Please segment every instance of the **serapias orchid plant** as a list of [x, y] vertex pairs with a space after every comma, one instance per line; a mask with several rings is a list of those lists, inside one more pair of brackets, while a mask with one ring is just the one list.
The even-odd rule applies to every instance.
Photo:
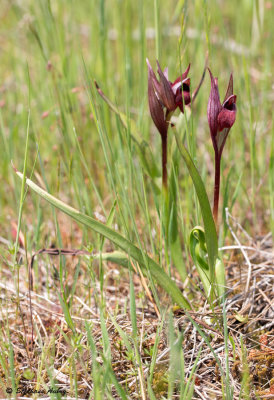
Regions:
[[208, 68], [211, 80], [211, 90], [208, 103], [207, 113], [210, 132], [215, 154], [215, 176], [214, 193], [213, 216], [217, 228], [218, 216], [219, 197], [220, 185], [220, 172], [221, 156], [228, 134], [236, 119], [236, 102], [237, 96], [233, 94], [233, 77], [231, 73], [226, 94], [223, 102], [221, 105], [218, 87], [218, 79], [214, 78], [209, 68]]
[[191, 103], [190, 88], [190, 78], [187, 77], [190, 67], [190, 63], [189, 65], [184, 73], [176, 79], [173, 83], [168, 80], [168, 68], [162, 71], [158, 61], [157, 61], [159, 80], [157, 78], [147, 58], [148, 72], [148, 99], [151, 116], [153, 121], [161, 136], [162, 142], [162, 178], [163, 188], [167, 189], [167, 135], [170, 119], [174, 111], [178, 108], [184, 113], [184, 105], [188, 105]]
[[[217, 294], [222, 297], [225, 292], [225, 269], [222, 261], [218, 254], [218, 242], [217, 231], [219, 196], [220, 182], [220, 165], [222, 152], [229, 132], [235, 121], [236, 115], [236, 97], [233, 93], [233, 78], [231, 74], [224, 101], [221, 105], [218, 87], [218, 82], [209, 69], [211, 80], [211, 90], [209, 98], [207, 111], [209, 126], [215, 154], [215, 177], [213, 209], [212, 213], [205, 187], [190, 155], [175, 130], [175, 135], [178, 147], [187, 167], [194, 184], [201, 209], [205, 227], [195, 227], [192, 231], [190, 237], [190, 251], [203, 284], [206, 295], [212, 300]], [[178, 106], [183, 113], [184, 106], [192, 104], [199, 90], [203, 80], [204, 74], [199, 85], [192, 96], [190, 96], [190, 80], [188, 76], [189, 68], [178, 78], [173, 83], [168, 80], [167, 68], [163, 73], [157, 61], [159, 81], [147, 59], [148, 69], [148, 98], [151, 117], [162, 137], [162, 159], [163, 189], [167, 193], [167, 134], [171, 116]]]

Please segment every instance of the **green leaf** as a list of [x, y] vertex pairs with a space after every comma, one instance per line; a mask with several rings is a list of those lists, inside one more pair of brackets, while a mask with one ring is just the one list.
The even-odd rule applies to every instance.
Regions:
[[198, 272], [204, 288], [207, 297], [209, 295], [211, 286], [210, 281], [209, 270], [209, 266], [205, 258], [206, 253], [207, 254], [205, 242], [205, 236], [204, 231], [202, 227], [196, 226], [198, 227], [193, 228], [190, 234], [189, 243], [191, 256]]
[[69, 311], [68, 306], [61, 296], [58, 291], [56, 291], [62, 308], [64, 315], [66, 321], [70, 329], [74, 332], [75, 332], [75, 327]]
[[35, 374], [33, 370], [29, 368], [25, 369], [23, 373], [23, 377], [27, 380], [32, 380], [35, 376]]
[[126, 332], [122, 329], [116, 321], [117, 320], [113, 317], [109, 311], [108, 314], [108, 315], [110, 318], [121, 339], [127, 350], [129, 356], [134, 355], [134, 350], [129, 340], [130, 336], [128, 336]]
[[242, 315], [238, 313], [237, 312], [234, 316], [236, 320], [242, 323], [247, 323], [248, 321], [248, 315]]
[[217, 291], [218, 295], [221, 299], [225, 294], [226, 290], [226, 284], [225, 267], [223, 261], [221, 257], [218, 257], [215, 264], [215, 272]]
[[[117, 204], [117, 200], [115, 199], [109, 214], [107, 219], [106, 224], [107, 226], [111, 226], [112, 225], [115, 214], [115, 208]], [[102, 249], [104, 244], [105, 237], [103, 237], [100, 244], [100, 249]]]
[[195, 382], [195, 374], [202, 350], [202, 348], [200, 348], [197, 356], [194, 363], [188, 378], [187, 383], [184, 390], [183, 399], [184, 400], [192, 399], [193, 397], [194, 388]]
[[[107, 238], [119, 247], [130, 257], [139, 263], [143, 273], [147, 276], [147, 271], [149, 270], [152, 277], [157, 283], [160, 286], [171, 296], [172, 300], [183, 308], [187, 309], [191, 309], [190, 305], [179, 289], [173, 281], [157, 263], [146, 254], [128, 240], [115, 231], [91, 217], [84, 214], [51, 195], [29, 179], [26, 179], [26, 184], [44, 199], [57, 208], [68, 215], [76, 221], [82, 224]], [[23, 174], [16, 170], [16, 174], [23, 180]]]
[[175, 201], [174, 203], [173, 201], [170, 209], [169, 222], [169, 239], [170, 243], [174, 243], [178, 237], [179, 236], [178, 234], [177, 209]]
[[138, 332], [137, 328], [136, 309], [136, 301], [134, 287], [132, 276], [132, 273], [130, 273], [130, 315], [132, 327], [132, 336], [134, 341], [137, 342]]
[[117, 393], [122, 400], [128, 400], [127, 394], [121, 385], [118, 381], [110, 363], [105, 359], [104, 355], [102, 355], [102, 358], [104, 362], [104, 366], [106, 366], [105, 376], [106, 374], [107, 376], [107, 378], [111, 381], [115, 388], [117, 392]]
[[184, 259], [183, 258], [183, 253], [182, 249], [179, 235], [178, 234], [175, 241], [170, 243], [170, 251], [172, 260], [179, 274], [182, 281], [183, 282], [186, 280], [187, 276], [187, 272]]
[[200, 206], [204, 224], [205, 239], [208, 255], [210, 271], [210, 276], [212, 283], [214, 280], [215, 262], [217, 258], [218, 254], [218, 241], [216, 229], [209, 202], [205, 187], [197, 169], [191, 157], [186, 148], [182, 142], [178, 132], [175, 130], [175, 136], [179, 151], [185, 162], [194, 185], [197, 195]]
[[[211, 284], [209, 272], [208, 258], [206, 258], [207, 252], [204, 230], [202, 227], [196, 226], [198, 227], [193, 228], [190, 234], [189, 242], [191, 255], [201, 279], [205, 291], [207, 296], [208, 296], [210, 292]], [[214, 278], [218, 296], [221, 297], [225, 294], [225, 268], [222, 259], [218, 257], [215, 262], [215, 271]]]
[[169, 186], [169, 229], [168, 233], [169, 243], [170, 252], [172, 260], [180, 275], [182, 282], [186, 281], [187, 275], [187, 271], [183, 256], [178, 226], [177, 198], [177, 176], [175, 172], [177, 161], [173, 161], [173, 167], [170, 175]]
[[94, 254], [92, 255], [93, 259], [97, 260], [102, 259], [102, 260], [111, 262], [122, 266], [126, 268], [130, 268], [128, 255], [120, 251], [114, 251], [112, 252], [107, 252]]
[[178, 271], [183, 282], [186, 280], [187, 276], [187, 272], [183, 258], [182, 254], [182, 250], [180, 240], [180, 236], [179, 236], [177, 219], [178, 219], [176, 203], [174, 201], [173, 203], [170, 210], [169, 229], [169, 244], [171, 256], [173, 262], [175, 266]]

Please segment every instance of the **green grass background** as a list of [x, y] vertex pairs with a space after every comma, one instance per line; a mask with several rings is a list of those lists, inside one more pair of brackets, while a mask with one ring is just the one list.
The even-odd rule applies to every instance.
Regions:
[[[106, 219], [111, 215], [112, 227], [116, 226], [120, 233], [136, 243], [162, 263], [162, 244], [163, 234], [158, 214], [159, 202], [152, 189], [153, 183], [161, 184], [160, 177], [151, 179], [143, 171], [136, 145], [132, 139], [130, 122], [126, 130], [115, 114], [111, 113], [93, 87], [94, 78], [106, 94], [127, 117], [127, 121], [134, 120], [142, 139], [148, 141], [160, 171], [161, 155], [160, 136], [153, 125], [148, 110], [146, 56], [154, 68], [158, 58], [162, 67], [168, 66], [170, 79], [174, 80], [191, 63], [190, 77], [193, 90], [200, 80], [207, 52], [209, 56], [209, 65], [214, 75], [218, 76], [221, 100], [224, 96], [230, 73], [234, 75], [234, 92], [237, 96], [237, 120], [230, 133], [223, 153], [221, 193], [223, 207], [227, 207], [253, 238], [273, 230], [274, 190], [274, 145], [272, 121], [273, 99], [273, 4], [262, 0], [223, 1], [219, 0], [173, 1], [92, 0], [88, 1], [2, 0], [0, 14], [0, 235], [12, 239], [11, 221], [18, 219], [21, 185], [11, 166], [11, 161], [22, 172], [29, 117], [29, 137], [26, 174], [52, 194], [80, 210], [92, 216], [97, 212]], [[185, 140], [205, 183], [210, 201], [213, 197], [214, 157], [206, 115], [210, 85], [208, 73], [193, 108], [191, 120], [187, 124]], [[185, 244], [190, 231], [197, 223], [202, 223], [193, 187], [186, 169], [176, 150], [175, 138], [169, 130], [169, 174], [176, 178], [171, 184], [178, 198], [178, 224], [185, 263], [191, 268]], [[55, 211], [35, 194], [28, 190], [24, 203], [21, 229], [26, 238], [28, 252], [52, 245], [63, 246]], [[83, 229], [82, 243], [99, 251], [105, 245], [97, 235]], [[65, 230], [71, 231], [70, 245], [80, 244], [74, 236], [74, 226], [67, 217]], [[224, 222], [221, 229], [220, 242], [230, 242]], [[134, 315], [134, 295], [131, 290], [131, 310]], [[93, 340], [89, 331], [89, 346], [93, 349]], [[107, 349], [107, 333], [104, 338]]]
[[[273, 207], [273, 139], [271, 121], [273, 102], [271, 71], [273, 64], [273, 29], [271, 21], [273, 10], [269, 9], [269, 2], [244, 0], [240, 2], [210, 1], [170, 1], [168, 5], [160, 1], [64, 1], [2, 1], [0, 34], [1, 52], [1, 100], [5, 103], [1, 109], [1, 154], [0, 165], [1, 183], [1, 210], [8, 210], [14, 218], [18, 208], [20, 186], [10, 165], [12, 159], [17, 169], [22, 169], [30, 96], [30, 139], [26, 175], [30, 175], [36, 159], [34, 170], [40, 174], [52, 193], [59, 194], [71, 204], [91, 214], [102, 201], [107, 215], [118, 193], [119, 212], [115, 215], [121, 231], [134, 236], [132, 218], [147, 222], [143, 192], [145, 188], [149, 209], [151, 206], [151, 192], [147, 186], [129, 134], [95, 94], [92, 100], [98, 108], [101, 133], [100, 135], [91, 114], [88, 86], [96, 79], [104, 91], [121, 110], [136, 121], [141, 135], [147, 140], [160, 167], [160, 137], [152, 125], [147, 106], [147, 74], [145, 58], [149, 58], [153, 66], [158, 57], [162, 66], [168, 65], [170, 78], [174, 80], [190, 61], [192, 88], [198, 83], [204, 64], [205, 54], [209, 50], [209, 65], [219, 80], [221, 100], [224, 95], [230, 72], [234, 73], [234, 91], [238, 98], [237, 103], [238, 111], [236, 123], [230, 133], [223, 157], [223, 175], [229, 178], [227, 205], [231, 204], [234, 191], [241, 177], [241, 182], [237, 197], [235, 214], [241, 222], [246, 219], [249, 210], [249, 221], [253, 219], [252, 230], [270, 229], [270, 199]], [[207, 185], [209, 198], [212, 198], [212, 180], [213, 154], [206, 116], [207, 102], [210, 88], [208, 75], [194, 107], [189, 139], [197, 166]], [[187, 225], [193, 225], [193, 191], [184, 166], [180, 160], [182, 213]], [[32, 226], [36, 226], [41, 203], [35, 196], [24, 206], [26, 215], [34, 207]], [[1, 226], [7, 226], [7, 213], [1, 212]], [[146, 222], [141, 234], [150, 235]], [[74, 94], [72, 88], [79, 88], [80, 92]], [[50, 115], [43, 119], [42, 114], [47, 111]], [[169, 136], [171, 146], [173, 141], [172, 132]], [[222, 191], [224, 195], [225, 182], [223, 178]], [[50, 61], [53, 69], [46, 68]], [[129, 208], [135, 215], [129, 216]], [[45, 215], [41, 211], [41, 223]]]

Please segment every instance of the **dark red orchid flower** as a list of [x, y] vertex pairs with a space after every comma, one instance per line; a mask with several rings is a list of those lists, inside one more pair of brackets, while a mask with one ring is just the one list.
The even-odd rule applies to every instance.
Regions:
[[228, 134], [236, 119], [236, 102], [237, 96], [233, 94], [233, 76], [231, 74], [226, 94], [223, 102], [221, 105], [218, 87], [218, 82], [217, 78], [214, 78], [210, 70], [208, 68], [211, 80], [211, 90], [208, 103], [207, 113], [209, 126], [215, 154], [215, 176], [214, 193], [213, 216], [217, 228], [220, 185], [220, 166], [222, 153]]
[[228, 134], [235, 121], [236, 117], [236, 102], [237, 96], [233, 94], [233, 78], [232, 74], [231, 74], [226, 94], [223, 102], [221, 105], [218, 87], [218, 82], [217, 78], [214, 78], [209, 68], [209, 75], [210, 73], [211, 83], [211, 90], [208, 103], [207, 113], [211, 136], [215, 152], [221, 158], [222, 151], [226, 141]]
[[178, 106], [183, 113], [184, 111], [184, 104], [187, 105], [191, 103], [190, 90], [190, 78], [186, 78], [190, 68], [190, 64], [185, 72], [174, 81], [173, 83], [168, 80], [168, 72], [167, 67], [163, 72], [160, 67], [160, 66], [157, 60], [159, 80], [157, 78], [147, 58], [148, 72], [148, 99], [151, 116], [157, 128], [162, 136], [167, 134], [168, 126], [170, 115], [173, 111], [174, 112]]

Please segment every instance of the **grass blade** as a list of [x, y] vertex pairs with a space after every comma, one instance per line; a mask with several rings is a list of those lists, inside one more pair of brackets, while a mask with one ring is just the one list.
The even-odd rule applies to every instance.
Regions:
[[[171, 297], [174, 302], [186, 309], [191, 309], [190, 305], [177, 286], [158, 264], [127, 239], [122, 236], [115, 231], [94, 219], [80, 212], [51, 195], [37, 185], [29, 179], [26, 179], [26, 184], [44, 199], [57, 208], [68, 215], [76, 221], [82, 224], [107, 238], [118, 246], [139, 263], [143, 273], [147, 275], [147, 268], [155, 280]], [[17, 175], [23, 180], [23, 174], [16, 170]]]

